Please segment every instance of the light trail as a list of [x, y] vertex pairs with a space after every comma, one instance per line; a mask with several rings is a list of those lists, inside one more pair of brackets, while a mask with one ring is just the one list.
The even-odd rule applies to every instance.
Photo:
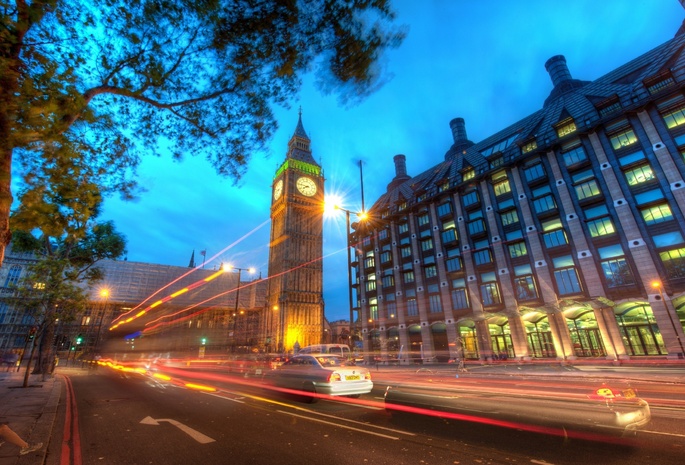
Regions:
[[[112, 323], [116, 323], [123, 318], [131, 314], [152, 298], [175, 283], [199, 269], [203, 269], [205, 262], [203, 265], [199, 265], [166, 284], [153, 293], [129, 311], [117, 317]], [[243, 236], [212, 256], [206, 263], [210, 263], [222, 254], [247, 238], [259, 230], [272, 220], [268, 219]]]

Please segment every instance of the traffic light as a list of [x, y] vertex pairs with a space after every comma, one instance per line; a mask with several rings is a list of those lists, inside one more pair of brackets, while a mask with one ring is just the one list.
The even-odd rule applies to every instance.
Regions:
[[31, 327], [28, 334], [29, 340], [33, 340], [37, 331], [37, 327], [33, 326], [34, 327]]
[[83, 339], [81, 334], [79, 334], [76, 338], [76, 344], [79, 345], [82, 343]]
[[207, 338], [206, 337], [202, 337], [201, 340], [201, 344], [204, 345], [206, 344], [207, 340]]

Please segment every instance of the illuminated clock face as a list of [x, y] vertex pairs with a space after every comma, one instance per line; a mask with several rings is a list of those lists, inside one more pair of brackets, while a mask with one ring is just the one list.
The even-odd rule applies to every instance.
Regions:
[[303, 195], [307, 196], [311, 196], [315, 195], [317, 191], [317, 187], [314, 181], [307, 177], [300, 177], [296, 183], [297, 188]]
[[276, 184], [274, 188], [274, 199], [277, 200], [281, 197], [283, 190], [283, 181], [281, 178]]

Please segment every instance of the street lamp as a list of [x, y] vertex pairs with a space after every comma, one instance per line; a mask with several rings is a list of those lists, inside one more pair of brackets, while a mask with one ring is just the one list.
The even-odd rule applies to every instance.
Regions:
[[672, 326], [672, 328], [676, 336], [679, 345], [681, 349], [681, 353], [679, 354], [679, 358], [685, 356], [685, 350], [675, 323], [668, 307], [666, 304], [662, 290], [661, 281], [652, 281], [652, 287], [658, 290], [660, 298], [663, 303], [665, 307], [666, 313], [668, 316]]
[[333, 209], [345, 212], [346, 218], [346, 236], [347, 240], [348, 282], [348, 290], [350, 313], [350, 324], [354, 325], [353, 297], [352, 288], [352, 277], [351, 273], [352, 255], [351, 255], [353, 248], [351, 242], [351, 232], [350, 215], [355, 214], [362, 221], [367, 220], [368, 214], [364, 212], [353, 212], [338, 205], [334, 205]]
[[96, 353], [99, 349], [99, 344], [101, 333], [102, 324], [107, 312], [107, 307], [108, 299], [110, 295], [110, 291], [107, 287], [100, 290], [100, 297], [102, 297], [104, 301], [99, 317], [98, 329], [96, 334], [96, 338], [94, 346], [94, 350]]
[[233, 266], [229, 264], [223, 265], [224, 272], [233, 272], [237, 271], [238, 275], [236, 291], [235, 307], [233, 315], [233, 350], [235, 350], [236, 330], [236, 322], [238, 313], [239, 297], [239, 293], [241, 285], [241, 272], [246, 271], [252, 274], [256, 271], [254, 267], [246, 268], [242, 268]]

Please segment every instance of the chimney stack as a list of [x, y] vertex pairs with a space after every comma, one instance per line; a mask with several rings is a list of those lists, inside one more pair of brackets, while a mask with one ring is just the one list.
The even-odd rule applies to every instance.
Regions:
[[394, 161], [396, 174], [395, 178], [403, 178], [407, 177], [406, 166], [406, 159], [405, 155], [401, 154], [394, 156]]
[[571, 75], [566, 64], [566, 58], [562, 55], [556, 55], [551, 58], [545, 63], [545, 67], [549, 74], [555, 87], [561, 83], [572, 79]]
[[454, 143], [457, 144], [467, 141], [467, 136], [465, 126], [465, 122], [463, 118], [456, 118], [450, 121], [450, 129], [451, 127]]

